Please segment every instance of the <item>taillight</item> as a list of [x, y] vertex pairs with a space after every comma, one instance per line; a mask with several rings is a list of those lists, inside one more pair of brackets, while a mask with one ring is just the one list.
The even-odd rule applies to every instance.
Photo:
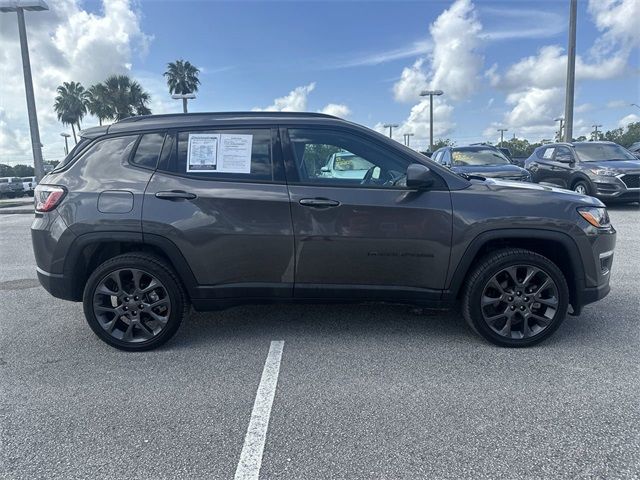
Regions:
[[54, 210], [60, 203], [66, 194], [66, 191], [63, 187], [50, 185], [36, 185], [34, 192], [34, 200], [36, 212], [48, 212]]

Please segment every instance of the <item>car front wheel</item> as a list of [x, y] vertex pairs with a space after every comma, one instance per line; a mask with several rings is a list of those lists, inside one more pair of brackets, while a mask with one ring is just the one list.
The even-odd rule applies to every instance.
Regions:
[[524, 347], [537, 344], [552, 334], [560, 325], [565, 318], [569, 302], [569, 292], [566, 280], [560, 269], [549, 259], [532, 251], [511, 248], [493, 252], [484, 257], [470, 275], [465, 288], [463, 302], [463, 314], [470, 326], [483, 337], [496, 345], [508, 347]]
[[89, 277], [84, 291], [83, 302], [85, 316], [91, 328], [98, 337], [110, 345], [123, 350], [136, 351], [153, 349], [168, 341], [176, 332], [188, 308], [188, 303], [181, 283], [173, 271], [162, 259], [143, 253], [127, 253], [110, 259], [101, 264]]
[[588, 182], [583, 180], [580, 180], [573, 185], [573, 191], [582, 195], [590, 195], [591, 190], [590, 186]]

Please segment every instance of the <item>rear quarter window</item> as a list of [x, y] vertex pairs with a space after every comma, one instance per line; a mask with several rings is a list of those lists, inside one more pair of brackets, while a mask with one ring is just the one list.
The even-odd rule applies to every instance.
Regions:
[[247, 181], [270, 182], [274, 180], [271, 129], [211, 129], [201, 130], [180, 131], [177, 135], [177, 145], [169, 162], [167, 170], [172, 173], [196, 178], [235, 181]]
[[99, 140], [88, 148], [81, 156], [76, 163], [86, 172], [93, 172], [97, 178], [104, 173], [111, 172], [104, 178], [114, 178], [118, 173], [112, 168], [123, 164], [129, 159], [138, 136], [136, 135], [123, 136], [107, 138]]

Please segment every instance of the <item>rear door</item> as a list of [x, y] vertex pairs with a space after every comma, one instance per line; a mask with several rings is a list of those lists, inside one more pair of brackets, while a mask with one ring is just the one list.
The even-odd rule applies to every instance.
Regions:
[[169, 239], [176, 246], [194, 274], [202, 298], [265, 297], [279, 296], [288, 297], [292, 296], [294, 251], [289, 200], [277, 137], [277, 130], [266, 127], [226, 128], [211, 127], [172, 131], [170, 148], [164, 150], [162, 159], [146, 190], [143, 212], [143, 229], [145, 240]]
[[[307, 298], [328, 297], [348, 297], [410, 299], [418, 298], [429, 299], [439, 298], [445, 280], [450, 248], [452, 222], [450, 195], [443, 180], [428, 191], [418, 192], [404, 187], [401, 179], [412, 159], [357, 132], [306, 127], [283, 129], [283, 150], [286, 161], [296, 248], [295, 296]], [[322, 168], [331, 157], [339, 151], [346, 160], [335, 167], [347, 171], [359, 170], [369, 164], [370, 172], [362, 178], [329, 178], [322, 176]], [[399, 185], [393, 185], [393, 178], [400, 179]]]

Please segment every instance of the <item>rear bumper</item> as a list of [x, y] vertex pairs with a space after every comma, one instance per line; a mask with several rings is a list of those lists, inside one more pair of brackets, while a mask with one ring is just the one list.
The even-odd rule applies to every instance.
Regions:
[[39, 282], [52, 296], [66, 300], [75, 301], [79, 301], [74, 294], [73, 282], [68, 277], [63, 274], [57, 274], [45, 271], [38, 267], [36, 269]]

